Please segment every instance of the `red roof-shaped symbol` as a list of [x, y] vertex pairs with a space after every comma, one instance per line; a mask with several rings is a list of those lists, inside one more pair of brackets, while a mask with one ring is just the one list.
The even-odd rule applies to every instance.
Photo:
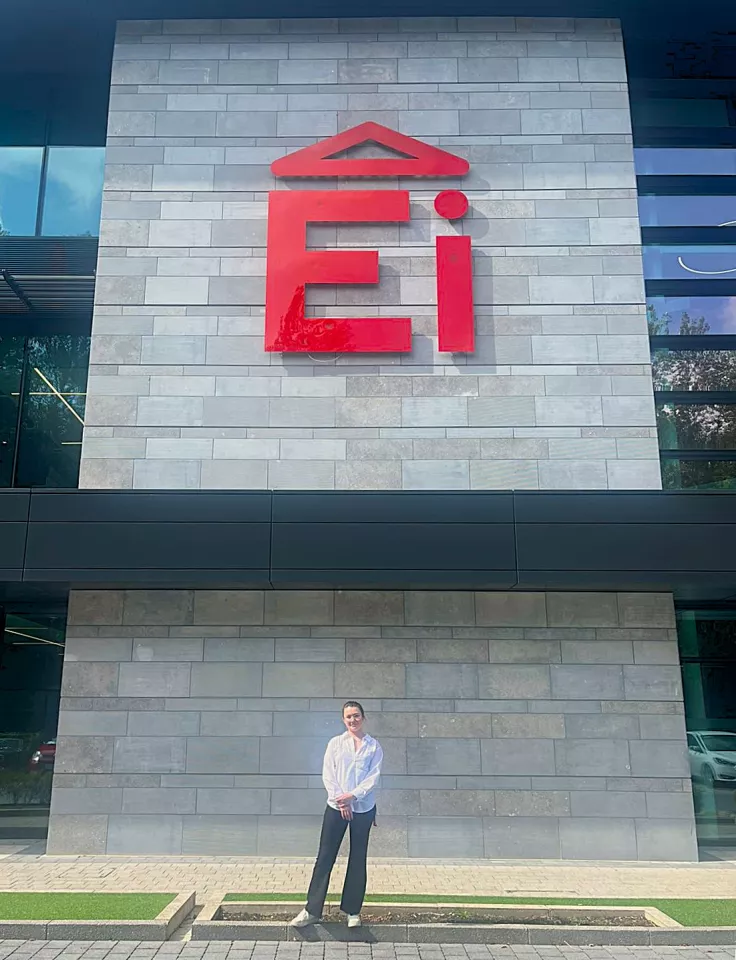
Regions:
[[[436, 147], [392, 130], [369, 120], [355, 127], [278, 159], [271, 164], [271, 171], [277, 177], [391, 177], [438, 177], [461, 176], [469, 171], [468, 161]], [[369, 142], [389, 148], [405, 156], [380, 158], [345, 158], [331, 159], [336, 154]]]

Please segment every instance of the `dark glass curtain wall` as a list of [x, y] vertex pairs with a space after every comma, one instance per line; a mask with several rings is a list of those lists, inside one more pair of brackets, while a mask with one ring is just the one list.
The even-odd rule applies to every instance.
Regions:
[[665, 489], [736, 489], [736, 123], [736, 59], [714, 38], [698, 47], [700, 60], [687, 56], [675, 45], [670, 47], [670, 78], [631, 85], [644, 264], [663, 485]]
[[3, 335], [0, 323], [0, 487], [73, 487], [77, 486], [84, 419], [89, 348], [89, 337], [69, 334], [42, 336]]
[[678, 623], [684, 687], [688, 745], [692, 778], [698, 836], [701, 848], [716, 847], [736, 847], [736, 612], [679, 611]]
[[65, 616], [63, 611], [23, 609], [14, 611], [0, 607], [0, 839], [40, 840], [46, 836], [55, 752], [65, 632]]

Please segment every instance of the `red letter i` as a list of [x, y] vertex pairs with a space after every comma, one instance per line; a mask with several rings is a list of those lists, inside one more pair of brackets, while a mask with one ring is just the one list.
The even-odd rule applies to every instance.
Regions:
[[[472, 281], [472, 261], [471, 238], [467, 236], [437, 236], [436, 241], [438, 326], [438, 346], [440, 352], [472, 352], [474, 348], [474, 311]], [[467, 198], [459, 191], [444, 191], [435, 198], [435, 210], [446, 219], [455, 219], [464, 215], [468, 208]]]

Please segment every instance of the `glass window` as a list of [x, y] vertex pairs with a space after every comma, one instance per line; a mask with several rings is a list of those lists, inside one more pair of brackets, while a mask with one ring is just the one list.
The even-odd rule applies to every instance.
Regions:
[[47, 615], [26, 610], [7, 613], [4, 630], [0, 628], [0, 781], [0, 837], [18, 837], [18, 828], [22, 827], [24, 839], [42, 839], [46, 836], [55, 748], [64, 647], [65, 624], [63, 615]]
[[720, 489], [729, 490], [736, 490], [736, 461], [700, 460], [674, 459], [664, 458], [661, 465], [663, 488], [667, 490], [678, 490], [689, 489], [712, 490]]
[[42, 234], [48, 236], [98, 236], [103, 186], [105, 149], [98, 148], [51, 147], [48, 151], [47, 169], [43, 205]]
[[732, 612], [694, 611], [678, 611], [678, 634], [681, 656], [687, 733], [698, 839], [705, 844], [733, 846], [736, 841], [736, 615]]
[[652, 246], [643, 247], [644, 274], [647, 279], [714, 279], [728, 277], [736, 277], [736, 246], [695, 245], [669, 246]]
[[736, 351], [724, 350], [674, 350], [666, 348], [655, 348], [652, 353], [654, 389], [658, 391], [683, 391], [736, 390]]
[[35, 236], [43, 153], [42, 148], [9, 147], [0, 149], [0, 236]]
[[23, 363], [23, 351], [24, 339], [20, 337], [0, 337], [0, 488], [11, 486], [13, 482], [13, 463], [16, 441], [19, 402]]
[[642, 195], [638, 200], [641, 225], [645, 227], [656, 226], [721, 226], [736, 223], [736, 196], [664, 196]]
[[692, 629], [681, 631], [680, 644], [682, 658], [717, 660], [736, 660], [736, 633], [733, 614], [699, 611], [690, 611], [686, 619], [692, 622]]
[[736, 404], [710, 403], [672, 403], [665, 402], [657, 405], [657, 423], [660, 448], [666, 450], [736, 450]]
[[[703, 744], [708, 751], [713, 752], [728, 752], [736, 754], [736, 732], [732, 733], [712, 734], [702, 734], [701, 737]], [[736, 769], [736, 764], [733, 765]]]
[[656, 148], [636, 148], [635, 153], [636, 168], [638, 176], [659, 175], [675, 176], [682, 175], [720, 176], [736, 176], [736, 149]]
[[648, 297], [647, 312], [650, 336], [695, 335], [736, 335], [736, 297]]
[[632, 117], [635, 125], [647, 127], [691, 127], [708, 128], [729, 126], [728, 104], [726, 100], [706, 99], [695, 99], [653, 98], [632, 100]]
[[84, 418], [89, 347], [89, 337], [57, 335], [46, 337], [30, 338], [28, 346], [28, 365], [26, 374], [16, 479], [16, 486], [73, 487], [77, 485]]

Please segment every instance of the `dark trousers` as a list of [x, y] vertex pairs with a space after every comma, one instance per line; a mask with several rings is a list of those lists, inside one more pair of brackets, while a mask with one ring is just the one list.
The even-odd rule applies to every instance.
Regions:
[[365, 813], [354, 813], [351, 821], [344, 820], [339, 811], [327, 806], [323, 820], [318, 854], [309, 888], [306, 909], [312, 916], [321, 916], [333, 867], [347, 827], [350, 826], [350, 850], [345, 882], [343, 888], [340, 909], [347, 914], [359, 914], [362, 907], [367, 881], [366, 862], [370, 831], [375, 819], [376, 807]]

